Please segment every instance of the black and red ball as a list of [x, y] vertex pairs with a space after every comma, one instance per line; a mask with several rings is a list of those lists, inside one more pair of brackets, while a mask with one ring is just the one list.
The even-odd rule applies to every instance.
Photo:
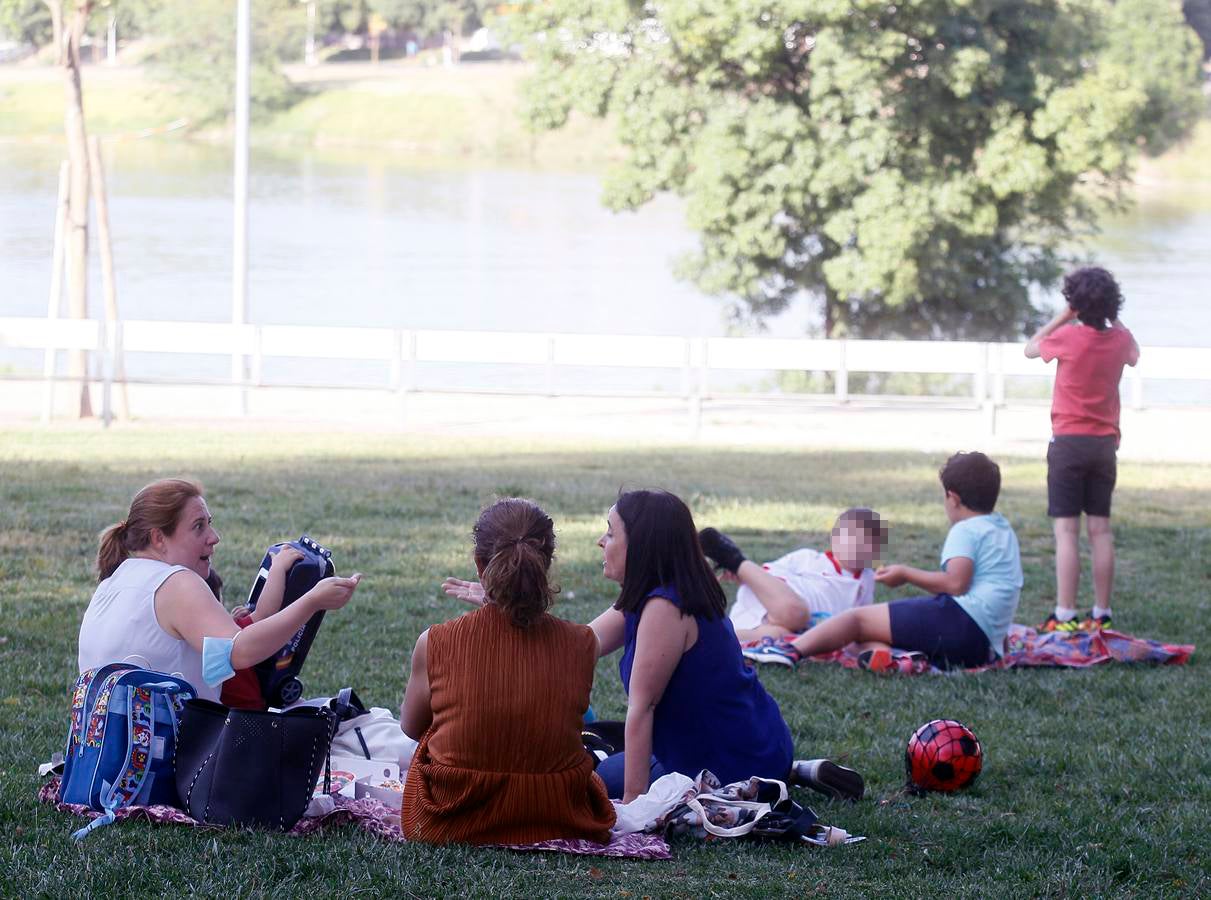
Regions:
[[982, 746], [972, 731], [962, 723], [946, 719], [937, 719], [923, 725], [909, 738], [905, 753], [906, 774], [910, 787], [920, 792], [928, 791], [953, 792], [969, 786], [981, 772], [983, 760]]

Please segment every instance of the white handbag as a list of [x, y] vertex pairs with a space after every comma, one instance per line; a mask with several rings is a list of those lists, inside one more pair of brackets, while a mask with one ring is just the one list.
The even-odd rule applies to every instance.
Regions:
[[340, 723], [331, 746], [331, 754], [368, 759], [397, 761], [402, 778], [405, 774], [418, 744], [402, 731], [399, 721], [385, 708], [373, 707], [364, 714]]

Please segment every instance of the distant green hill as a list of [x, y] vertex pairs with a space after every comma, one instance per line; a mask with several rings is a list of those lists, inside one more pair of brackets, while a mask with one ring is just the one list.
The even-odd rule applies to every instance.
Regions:
[[[411, 155], [441, 159], [519, 162], [554, 168], [598, 168], [619, 152], [606, 123], [579, 118], [558, 132], [532, 135], [517, 117], [518, 89], [527, 67], [508, 63], [465, 64], [453, 69], [385, 64], [378, 70], [366, 65], [330, 65], [311, 70], [295, 69], [305, 96], [299, 103], [269, 120], [253, 123], [256, 142], [339, 148], [365, 146], [396, 148]], [[84, 69], [85, 106], [90, 132], [108, 136], [128, 135], [163, 126], [183, 115], [171, 90], [136, 72]], [[62, 86], [51, 70], [19, 72], [0, 73], [0, 138], [53, 139], [62, 134]], [[224, 140], [230, 135], [220, 127], [195, 136]]]
[[[305, 94], [298, 104], [266, 121], [253, 124], [257, 143], [323, 147], [333, 152], [372, 145], [435, 161], [517, 163], [555, 169], [599, 169], [622, 152], [607, 123], [574, 117], [564, 129], [551, 133], [532, 135], [517, 117], [519, 87], [529, 68], [518, 63], [474, 63], [451, 68], [385, 63], [378, 67], [354, 62], [288, 70]], [[164, 126], [183, 115], [170, 90], [135, 69], [111, 70], [89, 67], [84, 70], [86, 116], [91, 132], [108, 136], [129, 135]], [[62, 85], [54, 69], [23, 69], [0, 66], [0, 139], [56, 139], [62, 135]], [[1185, 182], [1211, 185], [1211, 119], [1203, 121], [1190, 141], [1158, 159], [1142, 162], [1140, 182]], [[194, 136], [225, 141], [230, 133], [220, 127]]]

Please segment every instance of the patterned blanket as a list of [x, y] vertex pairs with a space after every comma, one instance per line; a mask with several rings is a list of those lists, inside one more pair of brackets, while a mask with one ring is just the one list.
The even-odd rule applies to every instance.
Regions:
[[[387, 841], [404, 842], [399, 813], [370, 798], [354, 800], [338, 795], [333, 795], [334, 810], [323, 815], [303, 818], [287, 833], [292, 836], [305, 836], [320, 832], [334, 826], [350, 823]], [[668, 843], [658, 835], [638, 833], [612, 837], [610, 842], [604, 845], [585, 840], [552, 840], [522, 845], [499, 845], [504, 849], [523, 851], [547, 851], [571, 854], [651, 860], [672, 858]], [[140, 807], [126, 807], [116, 811], [116, 820], [131, 819], [204, 828], [217, 826], [205, 826], [177, 808], [161, 805]], [[52, 804], [61, 811], [90, 818], [98, 817], [100, 813], [82, 805], [58, 803], [59, 777], [55, 776], [41, 785], [38, 795], [39, 802]]]
[[[1167, 665], [1181, 665], [1186, 663], [1195, 650], [1195, 645], [1163, 643], [1108, 630], [1098, 632], [1042, 633], [1024, 625], [1013, 624], [1008, 635], [1008, 650], [1003, 658], [994, 663], [965, 671], [974, 672], [1021, 667], [1059, 667], [1082, 668], [1109, 662]], [[843, 650], [810, 658], [814, 662], [836, 663], [848, 668], [860, 668], [856, 652]], [[941, 673], [939, 669], [925, 665], [890, 669], [898, 674]]]

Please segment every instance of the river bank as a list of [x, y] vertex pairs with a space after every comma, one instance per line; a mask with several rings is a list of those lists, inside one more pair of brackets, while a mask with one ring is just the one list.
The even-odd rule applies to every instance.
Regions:
[[[253, 124], [253, 141], [260, 145], [319, 149], [336, 156], [364, 147], [396, 150], [414, 162], [510, 165], [568, 171], [598, 171], [623, 154], [609, 123], [574, 115], [563, 129], [539, 134], [530, 133], [518, 116], [521, 85], [532, 69], [524, 63], [500, 62], [469, 63], [449, 68], [399, 60], [380, 63], [344, 63], [283, 67], [303, 97], [292, 107]], [[147, 132], [159, 132], [182, 118], [183, 107], [171, 88], [159, 82], [144, 67], [92, 65], [82, 70], [89, 130], [109, 140], [133, 139]], [[0, 65], [0, 143], [62, 140], [62, 88], [60, 72], [52, 66]], [[1211, 117], [1201, 122], [1190, 139], [1157, 159], [1141, 159], [1135, 180], [1143, 191], [1180, 182], [1183, 189], [1211, 191]], [[231, 137], [226, 126], [198, 129], [187, 122], [174, 135], [209, 142], [227, 142]]]
[[[302, 98], [288, 109], [253, 123], [253, 141], [259, 145], [329, 149], [337, 156], [344, 150], [371, 147], [396, 150], [414, 159], [515, 165], [573, 171], [596, 170], [622, 154], [608, 123], [575, 116], [558, 132], [530, 133], [518, 115], [520, 85], [530, 70], [525, 64], [499, 62], [466, 64], [451, 68], [392, 62], [375, 66], [357, 63], [285, 68]], [[140, 138], [145, 132], [160, 132], [187, 112], [172, 90], [140, 67], [89, 66], [84, 69], [85, 110], [90, 131], [111, 140]], [[62, 139], [62, 86], [58, 71], [52, 67], [0, 66], [0, 142], [58, 141]], [[231, 137], [226, 126], [199, 129], [187, 122], [175, 135], [210, 142], [225, 142]]]

